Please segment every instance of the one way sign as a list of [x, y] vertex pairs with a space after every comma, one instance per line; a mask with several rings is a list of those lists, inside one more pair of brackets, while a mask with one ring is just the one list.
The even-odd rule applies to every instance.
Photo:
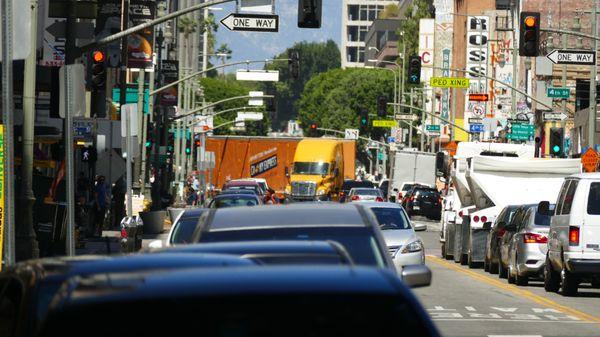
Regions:
[[247, 14], [232, 13], [221, 20], [222, 24], [230, 30], [235, 31], [244, 31], [267, 32], [278, 32], [279, 23], [279, 19], [278, 15]]
[[576, 50], [554, 50], [546, 56], [549, 59], [555, 64], [562, 64], [585, 65], [592, 65], [596, 64], [596, 51]]

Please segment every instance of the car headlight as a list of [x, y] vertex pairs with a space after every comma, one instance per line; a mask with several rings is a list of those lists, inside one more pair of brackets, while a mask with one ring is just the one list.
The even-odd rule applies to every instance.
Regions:
[[408, 244], [402, 249], [401, 254], [410, 253], [418, 252], [423, 250], [423, 245], [421, 241], [419, 240], [415, 241], [414, 241]]
[[326, 190], [322, 189], [320, 189], [317, 191], [317, 195], [321, 196], [326, 194]]

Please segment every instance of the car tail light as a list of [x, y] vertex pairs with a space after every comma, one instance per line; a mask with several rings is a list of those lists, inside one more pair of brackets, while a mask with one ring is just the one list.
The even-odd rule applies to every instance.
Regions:
[[361, 198], [357, 195], [353, 195], [355, 196], [352, 196], [351, 200], [355, 201], [360, 199]]
[[463, 216], [463, 211], [460, 211], [458, 215], [460, 215], [458, 216], [462, 218]]
[[579, 245], [580, 237], [580, 231], [579, 227], [570, 226], [569, 229], [569, 245], [572, 246], [577, 246]]
[[502, 228], [498, 231], [497, 235], [498, 239], [501, 239], [505, 233], [507, 231], [503, 228]]
[[128, 234], [126, 229], [122, 228], [120, 232], [121, 238], [125, 239], [128, 238]]
[[547, 243], [547, 237], [543, 235], [532, 233], [525, 233], [524, 236], [524, 243], [541, 243], [539, 244]]
[[481, 221], [482, 223], [486, 223], [488, 219], [487, 218], [486, 216], [482, 216], [481, 219]]
[[345, 195], [346, 194], [342, 191], [341, 193], [340, 191], [340, 197], [344, 197]]
[[413, 202], [415, 199], [414, 195], [413, 197], [412, 195], [409, 199], [409, 201]]
[[402, 199], [403, 196], [401, 192], [398, 193], [398, 198], [399, 200]]
[[473, 220], [475, 223], [479, 222], [480, 219], [479, 216], [475, 215], [474, 217], [473, 215]]
[[383, 202], [384, 201], [383, 198], [379, 197], [377, 197], [376, 200], [376, 202]]

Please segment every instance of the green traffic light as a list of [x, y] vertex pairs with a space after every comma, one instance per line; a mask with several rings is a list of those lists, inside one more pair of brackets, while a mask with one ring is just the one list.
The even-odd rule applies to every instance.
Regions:
[[148, 148], [152, 147], [152, 142], [150, 141], [146, 141], [145, 146]]
[[366, 118], [362, 118], [361, 121], [361, 125], [366, 125], [367, 123], [367, 119]]
[[560, 151], [560, 147], [557, 145], [556, 144], [553, 148], [553, 152], [555, 153], [559, 153]]
[[185, 153], [189, 155], [190, 153], [191, 155], [191, 148], [186, 148], [185, 151]]

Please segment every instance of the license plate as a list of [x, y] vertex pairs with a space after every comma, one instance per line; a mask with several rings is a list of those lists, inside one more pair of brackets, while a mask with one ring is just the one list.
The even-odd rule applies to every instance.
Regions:
[[420, 210], [420, 206], [413, 206], [413, 209], [416, 210]]

